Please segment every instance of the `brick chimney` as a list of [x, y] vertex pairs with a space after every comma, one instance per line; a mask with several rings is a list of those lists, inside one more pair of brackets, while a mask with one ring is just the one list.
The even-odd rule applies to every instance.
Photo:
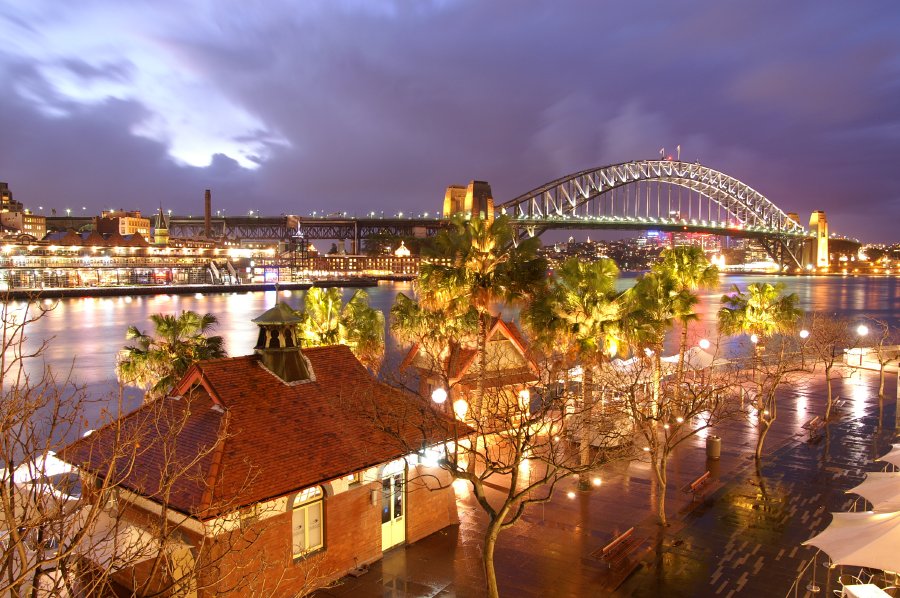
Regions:
[[204, 198], [204, 235], [207, 239], [211, 238], [211, 190], [206, 188]]

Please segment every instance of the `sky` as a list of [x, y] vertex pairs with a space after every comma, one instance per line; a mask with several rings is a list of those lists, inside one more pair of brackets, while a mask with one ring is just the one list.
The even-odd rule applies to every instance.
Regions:
[[677, 1], [367, 0], [78, 0], [5, 0], [0, 6], [0, 178], [27, 207], [94, 213], [106, 208], [156, 210], [160, 205], [179, 214], [202, 214], [204, 188], [212, 189], [213, 209], [230, 214], [395, 211], [420, 212], [440, 209], [446, 185], [488, 180], [498, 203], [577, 170], [656, 156], [661, 147], [736, 177], [807, 222], [811, 210], [826, 210], [832, 231], [869, 242], [900, 242], [900, 4], [895, 0], [855, 2], [681, 0]]

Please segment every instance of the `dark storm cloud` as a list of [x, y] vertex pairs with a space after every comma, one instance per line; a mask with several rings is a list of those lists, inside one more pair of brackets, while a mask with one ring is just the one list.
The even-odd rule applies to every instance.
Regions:
[[[438, 210], [445, 185], [477, 178], [490, 181], [497, 199], [509, 198], [581, 168], [657, 155], [658, 149], [682, 144], [682, 158], [696, 159], [749, 183], [787, 211], [827, 210], [834, 230], [869, 240], [896, 240], [894, 225], [900, 215], [900, 100], [900, 13], [892, 1], [826, 5], [809, 2], [786, 3], [771, 1], [748, 3], [695, 2], [547, 3], [494, 2], [386, 3], [209, 3], [174, 18], [152, 3], [136, 5], [132, 27], [145, 33], [139, 46], [113, 61], [109, 53], [66, 55], [66, 47], [56, 48], [53, 59], [81, 79], [109, 79], [118, 85], [107, 99], [82, 98], [58, 84], [47, 68], [24, 68], [52, 60], [33, 51], [0, 51], [0, 65], [15, 93], [0, 94], [0, 120], [4, 127], [0, 174], [22, 200], [99, 207], [110, 204], [152, 209], [161, 202], [199, 212], [203, 187], [213, 187], [215, 204], [233, 213], [254, 209], [271, 214], [341, 209], [349, 212]], [[197, 153], [190, 139], [202, 139], [209, 166], [186, 166], [183, 156]], [[96, 21], [72, 18], [66, 27], [88, 38]], [[176, 91], [159, 97], [150, 84], [177, 85]], [[43, 15], [32, 12], [27, 25], [40, 33]], [[122, 84], [134, 85], [135, 93], [123, 95]], [[42, 109], [35, 96], [51, 98]], [[172, 153], [179, 143], [191, 149]]]

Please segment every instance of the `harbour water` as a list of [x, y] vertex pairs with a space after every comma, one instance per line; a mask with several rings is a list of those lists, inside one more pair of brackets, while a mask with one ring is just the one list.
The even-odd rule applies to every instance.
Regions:
[[[303, 290], [281, 290], [240, 293], [225, 293], [87, 298], [68, 298], [45, 302], [56, 307], [28, 329], [26, 348], [33, 348], [49, 339], [43, 360], [59, 372], [73, 367], [74, 378], [89, 387], [92, 392], [110, 392], [115, 389], [114, 372], [117, 352], [126, 344], [125, 331], [132, 324], [145, 331], [152, 328], [148, 318], [153, 313], [178, 313], [185, 310], [214, 314], [220, 320], [216, 332], [224, 337], [227, 351], [231, 356], [250, 353], [257, 337], [257, 328], [251, 320], [281, 300], [296, 308], [302, 305]], [[694, 333], [698, 337], [715, 335], [715, 316], [722, 295], [736, 285], [742, 289], [752, 282], [783, 282], [788, 292], [797, 293], [801, 309], [850, 317], [861, 320], [866, 316], [877, 318], [896, 326], [900, 325], [900, 296], [897, 278], [835, 277], [770, 277], [758, 275], [722, 276], [719, 290], [702, 294], [698, 310], [700, 317]], [[367, 289], [372, 306], [387, 313], [398, 292], [412, 293], [412, 282], [392, 282]], [[620, 282], [622, 290], [633, 283], [634, 277], [624, 276]], [[43, 364], [35, 360], [27, 368], [33, 372]], [[388, 353], [397, 352], [396, 346], [388, 337]], [[344, 289], [344, 295], [348, 297], [357, 289]], [[132, 394], [131, 403], [139, 400]]]

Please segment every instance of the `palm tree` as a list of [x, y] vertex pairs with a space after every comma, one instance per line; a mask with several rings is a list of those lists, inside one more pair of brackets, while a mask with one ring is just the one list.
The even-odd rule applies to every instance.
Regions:
[[[706, 372], [706, 388], [699, 393], [697, 381], [687, 382], [683, 379], [676, 379], [674, 387], [663, 388], [661, 356], [666, 335], [678, 318], [684, 327], [686, 316], [692, 315], [698, 299], [696, 294], [679, 286], [677, 281], [665, 271], [654, 270], [640, 277], [635, 285], [625, 293], [628, 314], [623, 319], [623, 333], [638, 356], [650, 360], [651, 390], [648, 402], [643, 389], [643, 366], [630, 376], [626, 374], [612, 378], [622, 385], [620, 394], [626, 398], [627, 411], [639, 433], [646, 442], [646, 449], [657, 484], [655, 495], [657, 517], [660, 525], [668, 525], [665, 511], [668, 461], [675, 447], [699, 432], [702, 428], [689, 428], [683, 423], [702, 410], [711, 415], [720, 411], [712, 390], [721, 388]], [[682, 415], [678, 420], [673, 417], [673, 413]]]
[[546, 282], [547, 261], [537, 256], [539, 241], [536, 237], [516, 242], [516, 237], [507, 217], [501, 216], [491, 221], [478, 218], [469, 220], [459, 217], [453, 218], [451, 228], [437, 235], [432, 251], [434, 259], [421, 265], [416, 285], [420, 303], [425, 310], [444, 313], [447, 318], [461, 318], [469, 309], [474, 309], [478, 317], [478, 347], [479, 373], [473, 407], [474, 413], [480, 416], [484, 397], [484, 374], [487, 370], [486, 338], [494, 304], [520, 305], [539, 295]]
[[119, 354], [116, 367], [117, 377], [122, 384], [138, 386], [146, 390], [146, 398], [153, 399], [164, 396], [183, 376], [191, 365], [198, 361], [226, 357], [223, 337], [208, 335], [219, 321], [211, 314], [201, 315], [192, 311], [185, 311], [178, 315], [152, 314], [150, 319], [154, 327], [154, 335], [142, 332], [135, 326], [130, 326], [126, 333], [126, 339], [135, 341], [135, 345], [126, 345]]
[[753, 345], [753, 383], [758, 386], [757, 397], [757, 413], [760, 429], [756, 451], [756, 459], [760, 458], [765, 437], [777, 415], [777, 406], [775, 402], [775, 391], [787, 371], [784, 367], [777, 367], [777, 374], [767, 388], [763, 388], [764, 384], [757, 384], [756, 375], [767, 340], [775, 335], [784, 334], [792, 330], [803, 313], [797, 306], [797, 294], [784, 294], [784, 284], [761, 283], [748, 285], [746, 293], [742, 293], [737, 286], [733, 286], [733, 292], [722, 297], [722, 306], [718, 313], [719, 331], [725, 335], [750, 334]]
[[[620, 340], [619, 325], [622, 313], [622, 304], [614, 286], [618, 276], [618, 269], [612, 260], [604, 258], [588, 264], [576, 258], [568, 258], [557, 271], [548, 290], [523, 316], [531, 329], [542, 328], [568, 337], [574, 345], [582, 363], [580, 460], [583, 467], [590, 462], [590, 451], [593, 421], [593, 380], [594, 368], [600, 366], [605, 355], [617, 353]], [[582, 486], [588, 486], [588, 477], [583, 475]]]
[[683, 290], [679, 291], [675, 280], [664, 272], [651, 271], [639, 278], [636, 284], [625, 293], [628, 326], [623, 331], [630, 345], [653, 360], [653, 410], [657, 409], [660, 399], [661, 373], [661, 358], [665, 336], [676, 319], [683, 318], [692, 313], [698, 299], [695, 294]]
[[670, 278], [673, 285], [673, 290], [680, 298], [675, 306], [678, 310], [676, 316], [681, 324], [681, 336], [679, 350], [679, 358], [676, 373], [676, 379], [679, 383], [683, 381], [685, 356], [687, 351], [689, 323], [697, 318], [693, 308], [697, 302], [696, 292], [705, 289], [709, 290], [717, 288], [719, 282], [718, 269], [708, 261], [702, 249], [698, 246], [680, 246], [663, 251], [660, 262], [654, 265], [653, 270], [656, 274]]
[[341, 291], [336, 288], [325, 289], [317, 287], [311, 287], [304, 296], [304, 310], [298, 314], [304, 319], [298, 326], [300, 336], [305, 346], [323, 346], [341, 344], [349, 346], [357, 358], [367, 367], [374, 371], [378, 371], [384, 352], [384, 313], [369, 306], [367, 293], [361, 289], [357, 290], [346, 304], [343, 304]]

